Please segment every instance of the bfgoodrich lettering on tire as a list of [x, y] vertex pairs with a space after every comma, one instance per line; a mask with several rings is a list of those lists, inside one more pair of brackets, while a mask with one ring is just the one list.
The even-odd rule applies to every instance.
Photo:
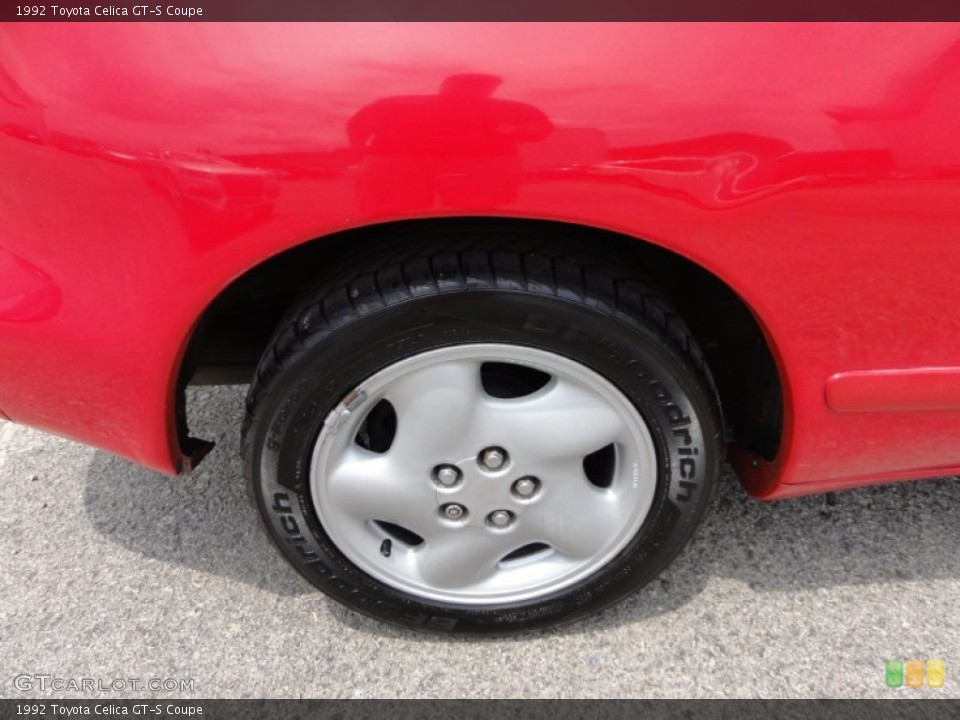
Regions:
[[314, 585], [352, 608], [391, 623], [442, 633], [510, 633], [574, 620], [612, 604], [656, 576], [687, 542], [708, 505], [721, 458], [721, 433], [715, 394], [698, 348], [670, 307], [639, 284], [591, 261], [576, 260], [555, 249], [526, 246], [523, 250], [478, 246], [451, 251], [435, 246], [407, 249], [383, 265], [316, 287], [288, 318], [264, 356], [249, 394], [244, 446], [250, 490], [269, 534], [285, 557]]

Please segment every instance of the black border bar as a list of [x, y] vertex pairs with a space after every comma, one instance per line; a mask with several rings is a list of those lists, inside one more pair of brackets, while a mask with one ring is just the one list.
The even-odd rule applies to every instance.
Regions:
[[74, 718], [79, 717], [214, 720], [259, 720], [276, 717], [291, 720], [326, 718], [341, 720], [471, 720], [475, 718], [555, 720], [742, 720], [883, 720], [890, 718], [917, 720], [954, 720], [960, 716], [960, 700], [596, 700], [515, 700], [170, 700], [94, 700], [25, 699], [21, 700], [0, 700], [0, 718]]
[[[461, 0], [65, 0], [45, 1], [4, 0], [0, 9], [0, 21], [117, 22], [182, 22], [393, 21], [937, 21], [960, 20], [960, 0], [475, 0], [468, 2]], [[22, 10], [28, 7], [45, 7], [42, 17]], [[200, 12], [182, 12], [189, 9]]]

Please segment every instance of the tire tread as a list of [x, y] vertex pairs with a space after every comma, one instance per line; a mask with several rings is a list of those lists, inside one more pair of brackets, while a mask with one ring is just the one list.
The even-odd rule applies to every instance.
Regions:
[[652, 327], [660, 337], [688, 362], [713, 395], [719, 415], [719, 396], [702, 351], [669, 301], [655, 294], [641, 279], [620, 273], [603, 261], [566, 250], [541, 245], [519, 248], [501, 244], [481, 249], [469, 240], [453, 251], [450, 241], [397, 252], [382, 265], [361, 267], [346, 279], [315, 286], [299, 304], [299, 308], [285, 317], [260, 361], [248, 391], [241, 435], [244, 458], [250, 453], [249, 442], [259, 400], [284, 368], [296, 361], [297, 356], [331, 332], [363, 315], [410, 299], [444, 292], [494, 289], [533, 292], [569, 300], [614, 313], [635, 326]]

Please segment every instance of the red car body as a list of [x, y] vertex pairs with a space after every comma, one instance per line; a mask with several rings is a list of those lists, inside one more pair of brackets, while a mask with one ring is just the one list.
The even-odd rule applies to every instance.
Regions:
[[960, 112], [960, 27], [951, 24], [865, 25], [428, 24], [420, 25], [16, 24], [0, 29], [0, 409], [8, 418], [107, 449], [165, 473], [187, 470], [192, 455], [179, 418], [184, 358], [204, 313], [231, 285], [272, 257], [340, 233], [405, 220], [490, 217], [547, 221], [613, 232], [700, 266], [749, 307], [776, 367], [782, 402], [776, 451], [767, 455], [736, 445], [731, 456], [747, 489], [757, 497], [779, 498], [882, 481], [960, 472]]

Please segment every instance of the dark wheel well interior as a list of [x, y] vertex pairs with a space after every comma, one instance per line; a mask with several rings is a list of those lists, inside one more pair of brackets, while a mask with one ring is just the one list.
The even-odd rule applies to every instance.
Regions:
[[673, 302], [702, 348], [718, 388], [728, 438], [769, 460], [778, 451], [782, 430], [782, 390], [775, 362], [757, 320], [736, 294], [720, 279], [691, 261], [648, 242], [595, 228], [546, 221], [485, 218], [403, 220], [346, 231], [302, 244], [263, 262], [232, 283], [204, 312], [189, 343], [180, 376], [177, 402], [181, 444], [189, 444], [185, 419], [184, 387], [189, 384], [228, 384], [248, 382], [261, 355], [284, 314], [295, 303], [299, 294], [322, 278], [350, 272], [359, 259], [378, 253], [389, 254], [394, 247], [427, 238], [466, 242], [473, 238], [491, 239], [499, 234], [530, 238], [614, 262], [625, 276], [637, 276]]

